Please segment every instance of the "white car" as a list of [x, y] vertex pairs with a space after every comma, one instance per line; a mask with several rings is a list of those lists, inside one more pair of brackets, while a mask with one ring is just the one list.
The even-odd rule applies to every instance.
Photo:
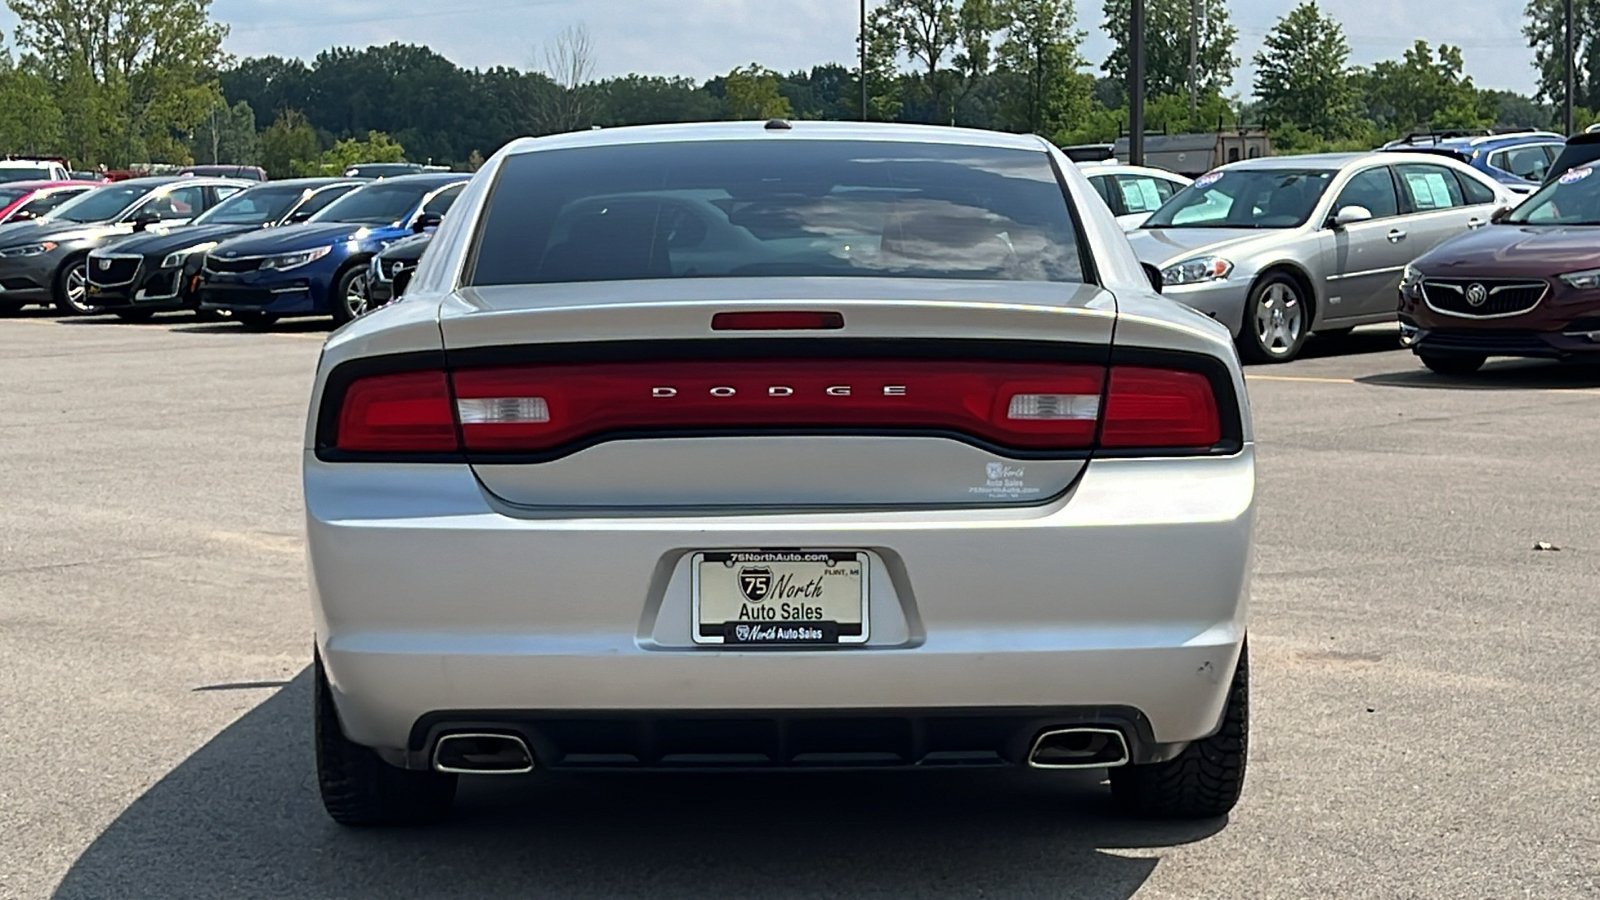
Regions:
[[1127, 232], [1139, 227], [1149, 216], [1172, 196], [1193, 182], [1189, 178], [1166, 170], [1108, 162], [1080, 163], [1080, 168], [1116, 217], [1119, 225]]
[[1245, 624], [1255, 504], [1254, 445], [1242, 374], [1226, 328], [1158, 295], [1107, 208], [1061, 152], [1039, 138], [948, 128], [780, 121], [619, 128], [513, 141], [470, 181], [418, 265], [404, 299], [347, 324], [328, 339], [316, 375], [303, 457], [315, 638], [316, 749], [322, 798], [333, 819], [351, 825], [431, 821], [448, 814], [459, 777], [564, 770], [958, 768], [984, 765], [1106, 769], [1120, 807], [1151, 816], [1218, 817], [1236, 803], [1246, 768], [1248, 684]]
[[45, 182], [65, 182], [70, 180], [69, 172], [59, 161], [22, 158], [0, 158], [0, 182], [40, 181]]

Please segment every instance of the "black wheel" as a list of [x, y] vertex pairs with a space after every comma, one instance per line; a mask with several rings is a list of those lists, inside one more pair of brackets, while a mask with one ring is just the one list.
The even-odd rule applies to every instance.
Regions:
[[325, 811], [338, 823], [348, 826], [408, 825], [435, 823], [448, 815], [456, 790], [457, 776], [434, 772], [399, 769], [383, 761], [372, 749], [349, 741], [342, 730], [319, 657], [315, 663], [314, 703], [315, 709], [314, 732], [318, 780]]
[[1316, 336], [1329, 339], [1343, 339], [1353, 333], [1354, 327], [1328, 328], [1320, 329], [1314, 332]]
[[127, 322], [146, 322], [152, 319], [155, 311], [146, 309], [120, 309], [113, 312], [120, 319]]
[[1441, 356], [1423, 353], [1419, 355], [1421, 362], [1429, 369], [1439, 374], [1450, 376], [1467, 376], [1475, 373], [1485, 364], [1487, 357], [1479, 355], [1457, 355]]
[[69, 260], [62, 265], [57, 274], [55, 288], [55, 305], [61, 314], [69, 316], [80, 316], [93, 315], [101, 312], [100, 308], [87, 302], [88, 273], [87, 255]]
[[259, 312], [241, 311], [235, 311], [232, 316], [245, 330], [260, 331], [268, 329], [277, 322], [277, 316]]
[[367, 290], [368, 270], [367, 266], [353, 266], [344, 271], [335, 284], [332, 296], [333, 316], [336, 325], [343, 325], [368, 312], [370, 308]]
[[1135, 816], [1157, 818], [1212, 818], [1227, 814], [1235, 805], [1240, 795], [1245, 775], [1248, 740], [1248, 650], [1246, 645], [1241, 650], [1220, 729], [1212, 736], [1192, 743], [1174, 759], [1163, 763], [1117, 767], [1109, 770], [1113, 797], [1122, 810]]
[[1246, 362], [1264, 363], [1287, 362], [1297, 357], [1307, 337], [1311, 310], [1304, 289], [1298, 281], [1287, 274], [1279, 272], [1266, 275], [1254, 284], [1249, 294], [1237, 343], [1241, 355]]

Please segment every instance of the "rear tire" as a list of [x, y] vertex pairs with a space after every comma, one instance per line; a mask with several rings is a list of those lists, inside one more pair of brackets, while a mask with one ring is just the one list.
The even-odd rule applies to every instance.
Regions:
[[1485, 364], [1487, 357], [1478, 355], [1460, 355], [1440, 356], [1429, 354], [1419, 354], [1420, 361], [1429, 369], [1438, 374], [1449, 376], [1466, 376], [1474, 374]]
[[1243, 361], [1254, 363], [1275, 363], [1291, 361], [1299, 355], [1307, 336], [1312, 312], [1307, 293], [1297, 279], [1282, 271], [1267, 274], [1258, 280], [1249, 291], [1237, 343]]
[[456, 776], [429, 771], [404, 770], [387, 764], [370, 748], [351, 742], [344, 736], [320, 659], [316, 658], [314, 687], [316, 764], [321, 797], [327, 814], [343, 826], [415, 825], [433, 823], [446, 817], [453, 803], [457, 782]]
[[263, 331], [272, 327], [279, 320], [276, 316], [264, 313], [247, 311], [243, 312], [235, 311], [232, 317], [245, 329], [251, 331]]
[[1134, 816], [1150, 818], [1189, 819], [1222, 817], [1233, 809], [1240, 795], [1246, 771], [1248, 739], [1248, 645], [1241, 648], [1220, 730], [1214, 735], [1192, 743], [1174, 759], [1163, 763], [1117, 767], [1109, 770], [1114, 801], [1121, 810]]
[[123, 321], [133, 323], [149, 322], [153, 317], [154, 310], [124, 309], [126, 310], [115, 310], [114, 315]]

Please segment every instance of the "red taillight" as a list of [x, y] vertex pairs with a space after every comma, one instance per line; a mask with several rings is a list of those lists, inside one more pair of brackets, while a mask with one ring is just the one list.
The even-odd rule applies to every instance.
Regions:
[[340, 451], [361, 452], [453, 452], [459, 449], [447, 377], [442, 370], [369, 376], [355, 381], [347, 389], [339, 418], [336, 446]]
[[927, 430], [959, 432], [1002, 445], [1033, 449], [1087, 448], [1093, 440], [1103, 376], [1101, 367], [1046, 363], [806, 359], [800, 360], [540, 365], [458, 371], [452, 376], [468, 450], [541, 452], [601, 434], [634, 431], [810, 428]]
[[1163, 369], [1119, 366], [1112, 369], [1100, 442], [1101, 446], [1117, 448], [1199, 448], [1212, 446], [1221, 439], [1221, 424], [1217, 403], [1209, 379], [1198, 373]]
[[745, 312], [726, 312], [714, 314], [712, 321], [712, 330], [834, 330], [844, 328], [843, 314], [835, 312], [793, 311], [749, 311]]

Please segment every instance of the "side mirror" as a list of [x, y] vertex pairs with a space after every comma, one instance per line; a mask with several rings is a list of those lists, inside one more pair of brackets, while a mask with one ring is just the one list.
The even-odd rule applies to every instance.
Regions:
[[426, 213], [419, 214], [413, 224], [413, 230], [417, 233], [422, 233], [428, 230], [437, 228], [442, 221], [442, 215], [437, 213]]
[[1332, 223], [1337, 229], [1356, 223], [1371, 221], [1374, 217], [1370, 210], [1361, 206], [1351, 205], [1339, 209], [1333, 218]]
[[287, 221], [288, 224], [298, 224], [306, 222], [313, 216], [313, 211], [303, 210], [297, 210], [290, 215]]
[[1507, 206], [1503, 206], [1496, 209], [1491, 213], [1490, 220], [1491, 224], [1501, 224], [1505, 222], [1513, 210], [1513, 207]]
[[160, 216], [152, 212], [144, 212], [137, 215], [133, 218], [132, 223], [135, 231], [141, 231], [145, 230], [150, 226], [158, 223], [162, 221]]
[[1157, 293], [1163, 293], [1164, 281], [1161, 271], [1152, 264], [1145, 262], [1141, 262], [1141, 267], [1144, 271], [1150, 283], [1153, 290]]

